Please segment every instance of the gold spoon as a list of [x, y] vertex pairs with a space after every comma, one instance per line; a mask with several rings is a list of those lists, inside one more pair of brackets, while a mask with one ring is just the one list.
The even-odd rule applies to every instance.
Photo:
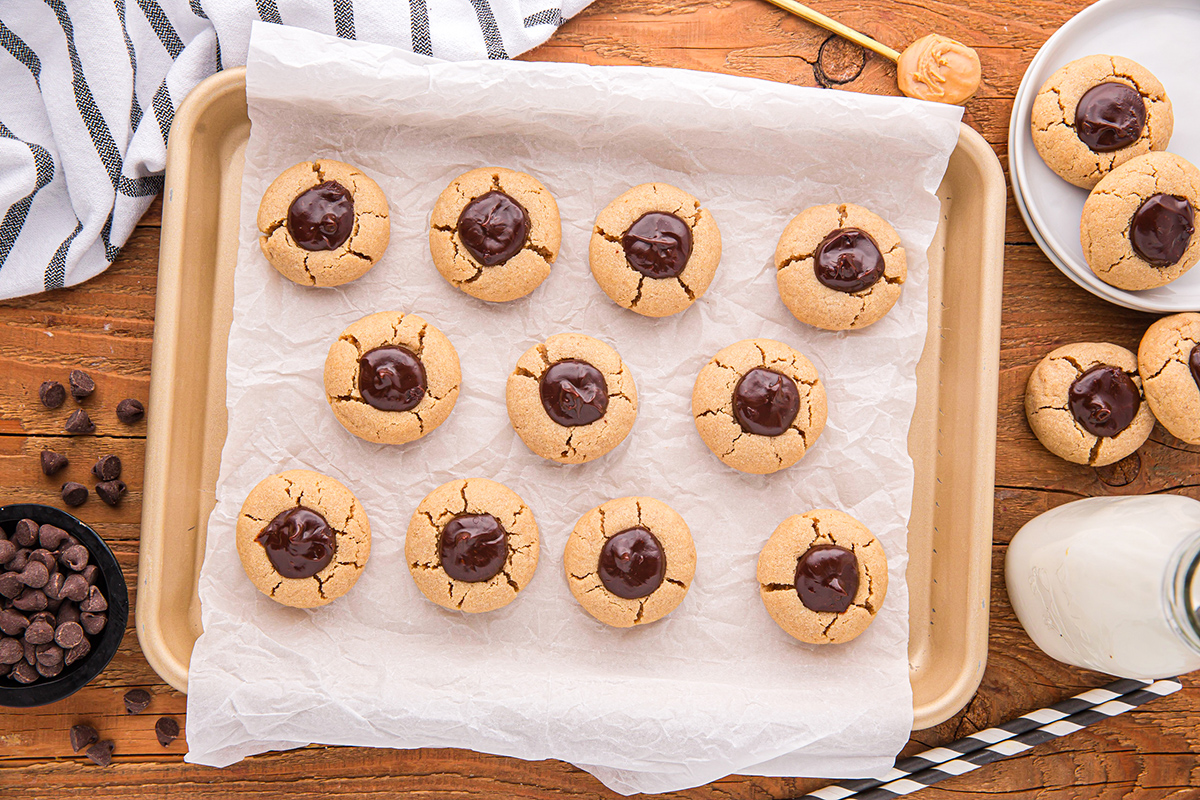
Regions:
[[767, 0], [772, 4], [897, 63], [897, 80], [900, 90], [909, 97], [951, 104], [961, 104], [974, 95], [980, 84], [981, 70], [978, 56], [973, 49], [953, 39], [937, 34], [930, 34], [915, 41], [901, 53], [795, 0]]

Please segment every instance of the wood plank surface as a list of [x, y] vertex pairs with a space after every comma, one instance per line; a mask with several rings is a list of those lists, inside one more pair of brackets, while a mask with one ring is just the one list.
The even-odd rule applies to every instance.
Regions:
[[[110, 667], [90, 685], [66, 701], [34, 710], [0, 710], [0, 797], [57, 800], [87, 792], [111, 800], [170, 797], [241, 798], [420, 797], [608, 798], [615, 796], [587, 774], [559, 762], [528, 762], [455, 750], [400, 751], [323, 747], [262, 755], [220, 771], [184, 764], [184, 739], [162, 748], [152, 732], [156, 718], [168, 714], [184, 724], [185, 697], [162, 683], [139, 652], [132, 613], [124, 643]], [[160, 208], [155, 202], [110, 270], [79, 287], [0, 304], [0, 503], [31, 501], [60, 506], [59, 484], [85, 476], [99, 454], [119, 454], [130, 493], [115, 510], [92, 498], [77, 513], [111, 543], [135, 592], [145, 425], [124, 426], [115, 419], [114, 405], [126, 396], [146, 400], [151, 362]], [[1014, 617], [1004, 589], [1002, 569], [1005, 544], [1031, 516], [1079, 496], [1171, 491], [1200, 498], [1200, 449], [1176, 440], [1159, 427], [1138, 453], [1116, 466], [1099, 470], [1065, 463], [1041, 449], [1021, 413], [1024, 383], [1033, 366], [1049, 349], [1075, 340], [1109, 341], [1134, 349], [1152, 317], [1111, 306], [1074, 287], [1034, 246], [1010, 199], [1007, 223], [989, 663], [980, 691], [959, 715], [931, 730], [916, 732], [905, 753], [946, 742], [1109, 680], [1104, 676], [1057, 664], [1035, 648]], [[894, 66], [758, 0], [598, 0], [525, 59], [682, 67], [879, 94], [896, 94]], [[1183, 691], [1061, 740], [920, 792], [920, 798], [1002, 795], [1007, 798], [1200, 798], [1200, 680], [1188, 677]], [[986, 81], [964, 117], [990, 142], [1005, 165], [1008, 117], [1019, 80], [1040, 44], [1085, 4], [1083, 0], [825, 0], [819, 9], [898, 49], [928, 31], [944, 32], [978, 49]], [[68, 437], [62, 427], [73, 400], [56, 412], [37, 404], [37, 387], [44, 379], [62, 380], [77, 366], [94, 376], [98, 391], [83, 404], [97, 424], [97, 436]], [[821, 780], [733, 777], [671, 796], [693, 800], [789, 798], [822, 785]], [[77, 722], [89, 722], [118, 744], [113, 765], [103, 770], [69, 751], [66, 731]], [[37, 455], [45, 446], [67, 454], [71, 466], [52, 480], [40, 474]], [[125, 716], [121, 696], [131, 686], [151, 691], [153, 703], [144, 715]]]

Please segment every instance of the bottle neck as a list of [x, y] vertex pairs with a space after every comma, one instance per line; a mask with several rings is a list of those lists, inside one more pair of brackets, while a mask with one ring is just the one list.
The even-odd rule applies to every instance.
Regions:
[[1182, 543], [1169, 560], [1164, 583], [1166, 606], [1169, 620], [1177, 635], [1196, 653], [1200, 655], [1200, 530]]

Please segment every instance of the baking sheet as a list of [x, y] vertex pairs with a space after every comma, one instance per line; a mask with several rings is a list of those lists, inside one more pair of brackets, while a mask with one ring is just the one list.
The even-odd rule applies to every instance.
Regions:
[[[530, 758], [556, 757], [584, 765], [619, 790], [664, 790], [699, 783], [804, 748], [777, 763], [786, 774], [856, 775], [882, 771], [908, 736], [910, 720], [903, 531], [912, 497], [912, 467], [904, 447], [925, 323], [924, 254], [937, 223], [936, 188], [958, 135], [957, 110], [889, 98], [866, 98], [679, 71], [520, 64], [412, 67], [391, 52], [283, 30], [260, 46], [248, 72], [254, 133], [247, 151], [239, 268], [229, 354], [229, 432], [201, 582], [205, 632], [193, 653], [189, 691], [189, 759], [224, 764], [250, 752], [314, 741], [395, 746], [461, 746]], [[287, 610], [258, 595], [242, 575], [232, 547], [232, 521], [247, 489], [268, 472], [298, 465], [325, 471], [352, 486], [371, 514], [375, 537], [372, 561], [352, 594], [317, 613]], [[412, 586], [400, 555], [407, 518], [424, 493], [443, 481], [473, 473], [507, 482], [530, 502], [542, 528], [543, 560], [534, 582], [511, 607], [483, 618], [465, 618], [435, 609]], [[327, 344], [354, 318], [389, 306], [418, 311], [444, 329], [464, 358], [464, 393], [448, 423], [431, 436], [403, 449], [368, 445], [345, 435], [325, 406], [319, 380]], [[751, 335], [788, 340], [815, 360], [830, 393], [830, 423], [813, 452], [795, 468], [766, 478], [731, 473], [707, 452], [692, 429], [688, 401], [695, 374], [716, 348]], [[530, 299], [489, 307], [445, 285], [429, 262], [424, 232], [433, 198], [457, 172], [490, 162], [538, 174], [560, 201], [565, 243], [553, 275]], [[782, 516], [827, 504], [863, 518], [881, 538], [891, 558], [891, 592], [876, 625], [851, 645], [824, 651], [794, 643], [772, 625], [758, 599], [752, 572], [759, 548]], [[687, 313], [667, 320], [645, 320], [611, 305], [586, 270], [586, 239], [596, 211], [628, 185], [650, 179], [671, 181], [700, 196], [722, 225], [726, 255], [709, 295]], [[653, 494], [673, 504], [691, 522], [700, 555], [696, 582], [684, 605], [665, 621], [635, 632], [604, 629], [573, 605], [561, 574], [561, 548], [577, 516], [603, 499], [633, 493]], [[315, 154], [353, 160], [378, 179], [392, 202], [393, 244], [380, 266], [351, 286], [320, 292], [286, 284], [259, 256], [252, 220], [261, 192], [279, 170]], [[835, 335], [804, 328], [787, 314], [775, 291], [769, 256], [786, 219], [808, 204], [854, 199], [878, 210], [900, 230], [910, 257], [910, 281], [894, 313], [867, 331]], [[558, 329], [598, 333], [621, 350], [638, 380], [642, 412], [629, 441], [600, 462], [569, 469], [539, 461], [513, 435], [503, 410], [503, 381], [520, 351]], [[266, 85], [283, 90], [279, 103], [259, 99]]]

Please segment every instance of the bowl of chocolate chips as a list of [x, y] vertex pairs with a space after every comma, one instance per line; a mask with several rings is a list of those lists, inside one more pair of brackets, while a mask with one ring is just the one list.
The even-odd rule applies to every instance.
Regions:
[[127, 587], [115, 556], [98, 534], [74, 516], [56, 508], [34, 504], [0, 505], [0, 706], [27, 707], [49, 704], [73, 694], [99, 674], [113, 658], [125, 633], [129, 607]]

